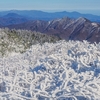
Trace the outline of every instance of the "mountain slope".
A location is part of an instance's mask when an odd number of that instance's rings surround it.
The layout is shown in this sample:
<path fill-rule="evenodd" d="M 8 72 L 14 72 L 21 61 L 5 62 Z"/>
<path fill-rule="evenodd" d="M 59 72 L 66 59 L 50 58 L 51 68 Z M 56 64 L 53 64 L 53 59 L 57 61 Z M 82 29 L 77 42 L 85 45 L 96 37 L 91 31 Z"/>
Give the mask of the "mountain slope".
<path fill-rule="evenodd" d="M 29 21 L 25 18 L 11 18 L 13 17 L 6 18 L 0 17 L 0 25 L 5 26 L 9 25 L 13 25 L 23 23 Z"/>
<path fill-rule="evenodd" d="M 6 18 L 22 18 L 24 17 L 20 15 L 15 13 L 8 13 L 8 14 L 1 17 Z"/>
<path fill-rule="evenodd" d="M 49 35 L 54 35 L 67 40 L 71 39 L 72 40 L 87 40 L 91 42 L 100 42 L 100 24 L 98 23 L 92 22 L 85 18 L 81 17 L 77 19 L 71 19 L 67 17 L 65 18 L 52 20 L 50 21 L 40 21 L 42 20 L 31 21 L 24 23 L 16 25 L 15 25 L 6 26 L 10 28 L 10 29 L 14 28 L 19 29 L 26 29 L 28 30 L 41 32 Z"/>
<path fill-rule="evenodd" d="M 14 30 L 16 29 L 10 30 L 6 28 L 7 29 L 0 29 L 0 57 L 4 56 L 8 56 L 9 55 L 13 52 L 18 53 L 22 53 L 26 51 L 26 49 L 30 48 L 31 45 L 37 44 L 41 44 L 41 45 L 46 42 L 51 42 L 53 43 L 59 40 L 59 38 L 53 36 L 49 36 L 45 34 L 42 34 L 38 32 L 33 32 L 25 30 Z"/>
<path fill-rule="evenodd" d="M 0 25 L 4 26 L 9 25 L 11 25 L 23 23 L 28 21 L 30 20 L 22 16 L 15 13 L 8 13 L 8 14 L 1 17 L 0 18 Z"/>

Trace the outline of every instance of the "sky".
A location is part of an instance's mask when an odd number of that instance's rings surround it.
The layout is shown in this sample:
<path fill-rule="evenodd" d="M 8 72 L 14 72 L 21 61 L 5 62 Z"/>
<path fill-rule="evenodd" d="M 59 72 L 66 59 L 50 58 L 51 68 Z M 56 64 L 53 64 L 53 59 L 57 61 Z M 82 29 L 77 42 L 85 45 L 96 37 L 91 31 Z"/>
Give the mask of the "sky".
<path fill-rule="evenodd" d="M 100 15 L 100 0 L 0 0 L 0 11 L 5 10 L 16 10 L 14 9 L 19 10 L 35 10 L 50 11 L 76 11 L 84 13 L 90 13 L 98 15 Z"/>

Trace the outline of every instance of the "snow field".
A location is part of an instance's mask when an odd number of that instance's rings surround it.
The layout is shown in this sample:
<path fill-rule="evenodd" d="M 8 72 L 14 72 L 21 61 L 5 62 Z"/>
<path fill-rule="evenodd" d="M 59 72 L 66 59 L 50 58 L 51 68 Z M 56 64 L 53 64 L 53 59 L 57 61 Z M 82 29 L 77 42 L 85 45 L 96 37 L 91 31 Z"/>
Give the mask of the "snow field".
<path fill-rule="evenodd" d="M 86 41 L 81 42 L 77 41 L 68 41 L 70 42 L 63 41 L 59 41 L 56 43 L 46 43 L 42 46 L 38 44 L 33 46 L 25 52 L 26 53 L 16 55 L 16 54 L 5 58 L 0 58 L 0 99 L 3 100 L 100 100 L 100 44 L 91 44 Z"/>

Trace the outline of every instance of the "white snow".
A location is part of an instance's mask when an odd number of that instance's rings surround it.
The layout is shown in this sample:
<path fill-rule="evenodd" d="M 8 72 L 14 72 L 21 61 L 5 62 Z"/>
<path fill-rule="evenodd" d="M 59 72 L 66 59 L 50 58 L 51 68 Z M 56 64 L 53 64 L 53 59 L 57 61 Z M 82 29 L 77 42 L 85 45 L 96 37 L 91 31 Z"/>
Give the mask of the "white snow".
<path fill-rule="evenodd" d="M 98 24 L 96 23 L 92 23 L 93 26 L 98 27 Z"/>
<path fill-rule="evenodd" d="M 100 100 L 100 44 L 91 44 L 86 41 L 81 42 L 77 41 L 71 41 L 67 42 L 63 41 L 60 41 L 54 44 L 52 43 L 46 43 L 42 46 L 38 44 L 33 46 L 23 54 L 13 55 L 15 56 L 10 56 L 6 58 L 0 58 L 0 100 Z"/>

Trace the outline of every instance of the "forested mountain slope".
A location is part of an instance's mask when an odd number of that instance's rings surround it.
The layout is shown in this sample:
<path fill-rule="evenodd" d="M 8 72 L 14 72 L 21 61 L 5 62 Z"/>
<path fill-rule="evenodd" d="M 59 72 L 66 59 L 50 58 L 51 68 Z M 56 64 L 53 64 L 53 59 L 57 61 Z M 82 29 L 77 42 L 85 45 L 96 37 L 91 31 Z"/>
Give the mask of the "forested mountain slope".
<path fill-rule="evenodd" d="M 8 55 L 12 52 L 18 53 L 21 52 L 25 52 L 31 45 L 38 44 L 38 43 L 42 45 L 43 43 L 48 42 L 55 42 L 59 40 L 59 38 L 57 37 L 51 36 L 45 35 L 47 34 L 42 34 L 38 32 L 33 31 L 35 32 L 24 30 L 16 30 L 14 29 L 10 30 L 7 28 L 3 29 L 0 29 L 0 56 L 7 55 Z"/>

